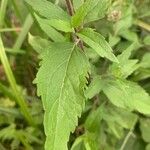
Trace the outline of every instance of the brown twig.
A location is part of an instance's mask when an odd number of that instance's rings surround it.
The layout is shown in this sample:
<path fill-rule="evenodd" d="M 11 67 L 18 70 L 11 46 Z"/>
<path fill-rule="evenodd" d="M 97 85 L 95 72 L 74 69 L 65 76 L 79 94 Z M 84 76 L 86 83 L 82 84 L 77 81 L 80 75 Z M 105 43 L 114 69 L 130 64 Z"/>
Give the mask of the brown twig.
<path fill-rule="evenodd" d="M 68 11 L 71 17 L 72 16 L 74 15 L 74 10 L 72 2 L 70 0 L 66 0 L 66 3 Z"/>
<path fill-rule="evenodd" d="M 70 16 L 73 16 L 75 12 L 73 5 L 71 0 L 66 0 L 66 3 L 68 11 Z M 73 34 L 73 38 L 75 42 L 79 40 L 78 44 L 79 42 L 79 46 L 83 51 L 84 49 L 83 43 L 77 35 L 74 36 Z M 76 28 L 74 28 L 75 33 L 79 32 L 78 31 L 78 29 Z"/>

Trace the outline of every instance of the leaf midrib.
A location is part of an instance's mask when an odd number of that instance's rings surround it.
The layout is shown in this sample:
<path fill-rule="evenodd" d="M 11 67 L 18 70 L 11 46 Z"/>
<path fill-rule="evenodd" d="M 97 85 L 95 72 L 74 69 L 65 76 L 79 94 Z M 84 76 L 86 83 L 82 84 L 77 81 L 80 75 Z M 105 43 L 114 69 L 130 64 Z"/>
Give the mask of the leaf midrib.
<path fill-rule="evenodd" d="M 55 130 L 54 133 L 55 131 L 54 136 L 54 147 L 53 145 L 54 149 L 55 150 L 55 146 L 57 143 L 55 145 L 55 142 L 56 136 L 60 136 L 57 134 L 58 129 L 57 131 L 58 118 L 59 114 L 58 116 L 58 111 L 60 107 L 60 103 L 62 94 L 63 93 L 63 89 L 67 75 L 68 68 L 69 64 L 70 61 L 74 50 L 76 45 L 74 44 L 69 57 L 67 62 L 68 62 L 66 66 L 65 73 L 64 75 L 62 84 L 59 97 L 58 98 L 58 102 L 59 100 L 57 109 L 56 113 L 57 111 L 56 124 Z"/>

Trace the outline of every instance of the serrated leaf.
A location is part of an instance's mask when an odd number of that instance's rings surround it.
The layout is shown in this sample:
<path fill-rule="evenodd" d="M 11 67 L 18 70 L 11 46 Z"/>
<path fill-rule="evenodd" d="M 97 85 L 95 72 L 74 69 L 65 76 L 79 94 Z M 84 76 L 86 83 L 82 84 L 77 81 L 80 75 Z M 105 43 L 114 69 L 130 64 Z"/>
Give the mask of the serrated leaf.
<path fill-rule="evenodd" d="M 78 122 L 78 116 L 79 118 L 84 107 L 85 99 L 83 90 L 86 85 L 86 79 L 87 73 L 89 68 L 88 61 L 83 53 L 76 46 L 71 43 L 53 43 L 42 56 L 43 60 L 41 64 L 42 65 L 37 73 L 37 77 L 35 81 L 37 83 L 38 91 L 38 95 L 42 97 L 42 99 L 45 111 L 44 122 L 45 129 L 45 133 L 47 137 L 45 147 L 46 150 L 67 150 L 67 143 L 69 139 L 70 132 L 73 132 Z"/>
<path fill-rule="evenodd" d="M 83 29 L 80 33 L 76 34 L 88 45 L 100 55 L 101 57 L 105 57 L 114 62 L 118 62 L 117 58 L 115 56 L 112 51 L 112 50 L 110 46 L 102 35 L 96 32 L 89 28 L 87 28 Z"/>
<path fill-rule="evenodd" d="M 74 17 L 73 15 L 72 20 L 71 23 L 72 21 L 72 26 L 75 27 L 76 27 L 80 26 L 83 22 L 85 18 L 92 9 L 98 4 L 99 0 L 87 0 L 79 7 L 80 8 L 76 10 L 78 11 L 76 11 Z"/>
<path fill-rule="evenodd" d="M 107 10 L 109 6 L 111 1 L 109 0 L 100 0 L 102 1 L 98 0 L 97 1 L 93 0 L 95 1 L 89 0 L 85 1 L 85 3 L 83 3 L 83 0 L 74 0 L 73 3 L 75 6 L 75 10 L 77 10 L 75 14 L 72 18 L 72 22 L 73 26 L 77 27 L 78 26 L 82 24 L 82 23 L 86 23 L 100 19 L 104 17 Z"/>
<path fill-rule="evenodd" d="M 98 20 L 104 17 L 110 4 L 111 0 L 100 0 L 97 5 L 93 8 L 93 10 L 89 12 L 87 16 L 86 15 L 84 23 L 88 23 L 89 22 Z"/>
<path fill-rule="evenodd" d="M 65 37 L 60 33 L 48 24 L 47 20 L 44 19 L 39 17 L 39 16 L 36 15 L 36 19 L 38 22 L 41 28 L 47 35 L 49 37 L 55 42 L 59 42 L 66 41 Z"/>
<path fill-rule="evenodd" d="M 44 51 L 51 43 L 51 42 L 38 36 L 34 36 L 29 33 L 28 40 L 29 43 L 36 52 L 40 53 Z"/>
<path fill-rule="evenodd" d="M 58 6 L 53 4 L 52 2 L 45 0 L 26 0 L 24 1 L 28 4 L 37 12 L 42 16 L 48 19 L 58 19 L 62 20 L 69 21 L 70 18 L 68 14 L 62 9 Z"/>
<path fill-rule="evenodd" d="M 146 91 L 141 87 L 137 84 L 133 82 L 132 82 L 125 80 L 116 79 L 112 80 L 108 80 L 104 89 L 103 90 L 106 95 L 112 103 L 118 107 L 127 109 L 131 111 L 133 111 L 135 110 L 143 114 L 147 114 L 146 115 L 150 114 L 150 97 Z"/>

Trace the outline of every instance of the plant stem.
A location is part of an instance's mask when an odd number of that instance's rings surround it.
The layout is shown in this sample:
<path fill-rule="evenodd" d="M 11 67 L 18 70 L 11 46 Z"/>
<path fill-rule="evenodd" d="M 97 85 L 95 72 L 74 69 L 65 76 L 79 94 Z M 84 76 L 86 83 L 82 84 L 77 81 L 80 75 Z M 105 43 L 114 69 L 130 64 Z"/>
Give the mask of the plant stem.
<path fill-rule="evenodd" d="M 28 32 L 31 27 L 33 23 L 33 19 L 31 15 L 29 14 L 26 19 L 22 28 L 21 32 L 18 37 L 13 47 L 13 49 L 20 49 L 22 45 L 22 44 L 24 41 Z"/>
<path fill-rule="evenodd" d="M 72 16 L 73 16 L 75 12 L 73 6 L 72 2 L 70 1 L 72 0 L 66 0 L 66 3 L 68 11 L 71 17 Z M 79 37 L 75 35 L 75 37 L 73 36 L 75 42 L 79 40 L 79 46 L 83 51 L 84 49 L 83 42 L 81 41 Z M 79 30 L 75 28 L 74 31 L 75 29 L 75 33 Z"/>
<path fill-rule="evenodd" d="M 71 17 L 72 16 L 74 15 L 74 10 L 72 2 L 70 0 L 66 0 L 66 3 L 68 11 Z"/>
<path fill-rule="evenodd" d="M 137 20 L 135 24 L 141 27 L 150 32 L 150 25 L 140 20 Z"/>
<path fill-rule="evenodd" d="M 0 90 L 8 97 L 12 100 L 15 100 L 16 102 L 16 97 L 14 95 L 11 90 L 7 89 L 9 88 L 7 87 L 0 82 Z"/>
<path fill-rule="evenodd" d="M 21 31 L 21 28 L 3 28 L 5 29 L 0 29 L 0 32 L 11 32 L 15 31 L 16 32 Z"/>
<path fill-rule="evenodd" d="M 17 50 L 21 49 L 21 47 L 29 31 L 29 30 L 31 27 L 34 21 L 33 20 L 32 16 L 29 14 L 26 18 L 24 24 L 20 33 L 13 47 L 13 49 L 17 49 Z M 15 58 L 12 56 L 10 59 L 10 63 L 13 64 L 14 64 Z"/>
<path fill-rule="evenodd" d="M 133 129 L 131 129 L 126 136 L 121 146 L 120 150 L 124 150 L 125 147 L 129 139 L 133 132 Z"/>
<path fill-rule="evenodd" d="M 30 125 L 34 125 L 32 117 L 29 112 L 28 109 L 28 108 L 23 97 L 20 93 L 20 91 L 18 91 L 18 89 L 13 73 L 10 66 L 9 62 L 7 58 L 3 44 L 1 37 L 0 35 L 0 58 L 2 63 L 7 77 L 11 87 L 13 91 L 16 98 L 16 101 L 20 107 L 23 114 L 25 118 Z"/>
<path fill-rule="evenodd" d="M 13 0 L 11 0 L 11 2 L 13 6 L 17 16 L 18 16 L 22 23 L 23 19 L 23 18 L 18 8 L 19 8 L 17 5 L 17 1 Z"/>
<path fill-rule="evenodd" d="M 0 14 L 0 27 L 3 26 L 5 14 L 8 1 L 9 0 L 3 0 L 1 1 Z"/>
<path fill-rule="evenodd" d="M 10 108 L 0 107 L 0 112 L 4 114 L 9 114 L 18 118 L 21 118 L 22 116 L 18 110 L 16 109 Z"/>

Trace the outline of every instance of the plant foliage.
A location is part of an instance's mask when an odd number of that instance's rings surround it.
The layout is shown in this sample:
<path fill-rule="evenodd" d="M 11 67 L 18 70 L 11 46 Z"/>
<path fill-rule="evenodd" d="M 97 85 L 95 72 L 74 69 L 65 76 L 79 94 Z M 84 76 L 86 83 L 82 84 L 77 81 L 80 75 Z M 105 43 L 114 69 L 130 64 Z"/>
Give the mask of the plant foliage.
<path fill-rule="evenodd" d="M 11 87 L 7 87 L 8 83 L 0 78 L 0 97 L 0 130 L 0 149 L 5 150 L 26 149 L 31 150 L 35 149 L 56 150 L 143 150 L 150 150 L 150 86 L 149 82 L 150 74 L 149 48 L 150 42 L 149 8 L 150 2 L 146 0 L 65 0 L 24 0 L 24 2 L 19 2 L 18 5 L 25 9 L 25 14 L 27 14 L 27 18 L 22 26 L 20 34 L 12 34 L 12 39 L 18 37 L 12 49 L 19 55 L 6 57 L 6 51 L 11 52 L 3 44 L 2 39 L 0 47 L 3 51 L 0 54 L 0 58 Z M 27 78 L 23 79 L 16 72 L 14 75 L 8 62 L 13 66 L 24 62 L 29 70 L 28 75 L 23 75 Z M 2 0 L 2 4 L 0 16 L 0 21 L 3 20 L 5 24 L 0 23 L 0 27 L 9 26 L 11 21 L 4 21 L 4 17 L 7 1 Z M 12 0 L 12 4 L 19 19 L 24 21 L 24 17 L 16 4 L 16 0 Z M 30 82 L 35 78 L 33 82 L 37 87 L 37 94 L 42 103 L 34 94 L 35 87 Z M 25 90 L 24 82 L 28 82 L 33 88 Z M 4 34 L 2 38 L 4 42 L 8 40 L 9 34 Z M 21 48 L 27 51 L 24 55 L 18 52 Z M 39 66 L 35 70 L 35 65 L 40 59 Z M 14 23 L 15 26 L 18 19 L 13 19 Z M 24 41 L 28 34 L 28 42 Z M 12 8 L 8 5 L 10 12 Z M 33 48 L 36 52 L 31 51 Z M 38 99 L 34 102 L 34 98 Z"/>

